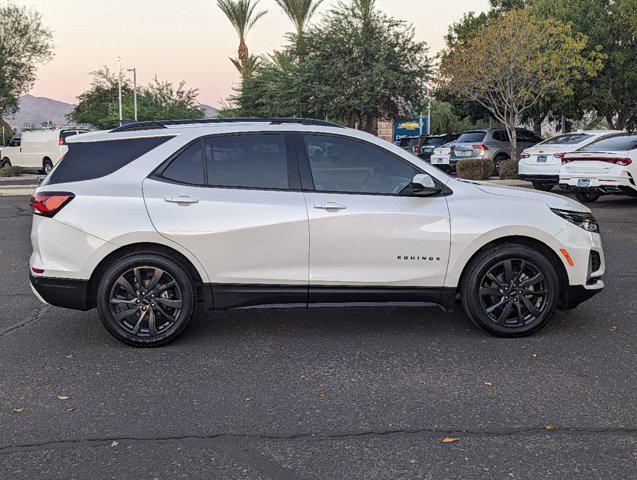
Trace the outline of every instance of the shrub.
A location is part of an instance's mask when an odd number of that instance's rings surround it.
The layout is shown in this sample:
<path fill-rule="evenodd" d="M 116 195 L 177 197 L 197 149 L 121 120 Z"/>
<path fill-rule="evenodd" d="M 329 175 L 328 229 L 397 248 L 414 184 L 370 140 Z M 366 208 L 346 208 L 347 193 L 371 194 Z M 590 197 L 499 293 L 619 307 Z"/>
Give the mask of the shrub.
<path fill-rule="evenodd" d="M 472 180 L 488 180 L 490 177 L 494 169 L 494 161 L 487 159 L 464 159 L 458 161 L 456 168 L 459 179 L 460 178 Z"/>
<path fill-rule="evenodd" d="M 24 172 L 23 168 L 18 166 L 11 166 L 9 167 L 5 167 L 0 169 L 0 177 L 16 177 L 22 175 Z"/>
<path fill-rule="evenodd" d="M 500 179 L 518 179 L 518 162 L 509 159 L 504 161 L 500 162 L 499 167 L 499 175 Z"/>

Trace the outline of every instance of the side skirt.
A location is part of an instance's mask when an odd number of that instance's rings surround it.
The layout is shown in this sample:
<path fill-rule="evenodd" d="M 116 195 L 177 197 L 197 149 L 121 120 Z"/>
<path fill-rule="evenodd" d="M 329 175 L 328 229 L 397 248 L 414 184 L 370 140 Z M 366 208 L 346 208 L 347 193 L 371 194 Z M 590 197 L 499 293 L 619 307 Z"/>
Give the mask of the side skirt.
<path fill-rule="evenodd" d="M 243 308 L 250 307 L 273 307 L 292 306 L 301 307 L 346 305 L 419 304 L 438 304 L 446 310 L 453 310 L 455 302 L 455 288 L 432 287 L 395 287 L 333 286 L 275 285 L 235 284 L 211 284 L 213 303 L 212 308 L 217 309 Z"/>

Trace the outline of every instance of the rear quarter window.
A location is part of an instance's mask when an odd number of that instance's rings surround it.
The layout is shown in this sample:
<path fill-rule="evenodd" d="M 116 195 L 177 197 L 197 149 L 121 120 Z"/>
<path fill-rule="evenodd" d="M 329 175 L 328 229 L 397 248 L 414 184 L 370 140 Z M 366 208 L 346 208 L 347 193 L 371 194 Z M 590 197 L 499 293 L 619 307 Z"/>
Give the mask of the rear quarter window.
<path fill-rule="evenodd" d="M 174 137 L 164 136 L 162 137 L 153 137 L 74 143 L 69 144 L 69 150 L 49 177 L 42 184 L 47 185 L 96 179 L 111 174 Z"/>

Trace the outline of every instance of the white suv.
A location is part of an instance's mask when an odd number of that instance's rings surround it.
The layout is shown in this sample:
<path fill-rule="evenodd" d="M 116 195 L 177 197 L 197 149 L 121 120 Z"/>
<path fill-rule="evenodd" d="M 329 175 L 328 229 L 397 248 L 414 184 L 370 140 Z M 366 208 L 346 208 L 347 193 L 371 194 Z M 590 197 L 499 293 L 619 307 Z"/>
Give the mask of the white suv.
<path fill-rule="evenodd" d="M 396 146 L 368 134 L 319 121 L 292 119 L 244 119 L 231 121 L 143 123 L 69 139 L 69 152 L 36 192 L 31 202 L 33 210 L 31 280 L 34 292 L 48 304 L 84 310 L 96 307 L 107 330 L 120 340 L 135 346 L 157 346 L 173 340 L 189 323 L 199 302 L 209 309 L 258 306 L 399 303 L 434 303 L 451 310 L 459 298 L 468 316 L 484 329 L 499 336 L 514 337 L 534 333 L 549 321 L 557 307 L 571 309 L 603 288 L 604 258 L 598 226 L 588 208 L 565 197 L 456 180 Z"/>

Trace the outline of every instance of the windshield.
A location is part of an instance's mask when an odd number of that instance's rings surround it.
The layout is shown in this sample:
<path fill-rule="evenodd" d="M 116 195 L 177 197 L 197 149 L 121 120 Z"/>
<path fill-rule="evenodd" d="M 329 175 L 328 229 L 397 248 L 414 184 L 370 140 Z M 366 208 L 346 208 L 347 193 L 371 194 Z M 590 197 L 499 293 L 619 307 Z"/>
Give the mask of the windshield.
<path fill-rule="evenodd" d="M 579 150 L 585 152 L 614 151 L 624 151 L 637 149 L 637 134 L 620 134 L 620 135 L 604 138 L 588 145 Z"/>
<path fill-rule="evenodd" d="M 478 143 L 483 141 L 487 133 L 480 131 L 470 131 L 462 134 L 460 136 L 456 141 L 458 143 L 472 143 L 476 142 Z"/>
<path fill-rule="evenodd" d="M 577 133 L 575 134 L 567 134 L 558 136 L 547 140 L 541 143 L 541 145 L 575 145 L 583 142 L 593 137 L 593 135 L 581 133 Z"/>

